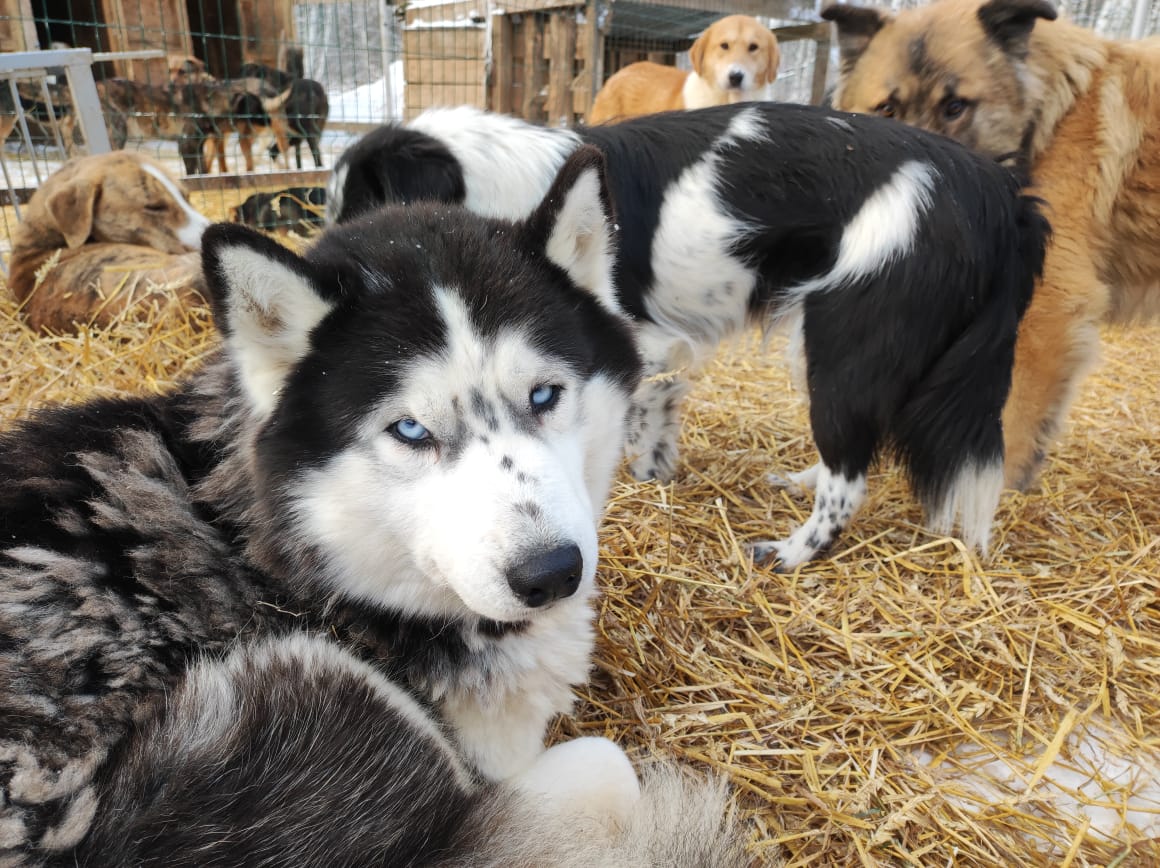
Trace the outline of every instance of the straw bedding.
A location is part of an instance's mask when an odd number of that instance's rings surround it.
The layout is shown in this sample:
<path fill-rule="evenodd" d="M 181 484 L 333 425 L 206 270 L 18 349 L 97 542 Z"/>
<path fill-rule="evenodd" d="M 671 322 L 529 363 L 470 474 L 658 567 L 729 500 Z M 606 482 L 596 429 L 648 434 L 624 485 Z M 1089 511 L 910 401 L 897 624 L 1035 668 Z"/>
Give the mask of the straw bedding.
<path fill-rule="evenodd" d="M 752 823 L 755 865 L 1152 865 L 1160 863 L 1160 761 L 1160 401 L 1160 326 L 1107 332 L 1102 365 L 1088 381 L 1037 491 L 1003 499 L 991 559 L 982 564 L 956 540 L 931 535 L 898 472 L 887 462 L 871 477 L 868 503 L 828 558 L 788 575 L 750 564 L 745 542 L 785 534 L 809 514 L 810 498 L 768 486 L 766 473 L 803 468 L 814 461 L 804 404 L 792 387 L 781 341 L 742 340 L 711 364 L 688 403 L 679 478 L 671 485 L 618 481 L 604 529 L 599 659 L 574 716 L 557 724 L 556 737 L 605 733 L 646 763 L 651 756 L 675 758 L 728 774 Z M 46 402 L 162 390 L 192 370 L 215 343 L 204 311 L 115 326 L 107 332 L 44 338 L 26 330 L 6 292 L 0 302 L 0 424 L 6 425 Z M 1094 777 L 1081 760 L 1092 749 L 1128 759 Z M 225 203 L 216 195 L 195 205 L 220 218 Z M 1145 804 L 1143 814 L 1126 815 L 1129 795 Z"/>

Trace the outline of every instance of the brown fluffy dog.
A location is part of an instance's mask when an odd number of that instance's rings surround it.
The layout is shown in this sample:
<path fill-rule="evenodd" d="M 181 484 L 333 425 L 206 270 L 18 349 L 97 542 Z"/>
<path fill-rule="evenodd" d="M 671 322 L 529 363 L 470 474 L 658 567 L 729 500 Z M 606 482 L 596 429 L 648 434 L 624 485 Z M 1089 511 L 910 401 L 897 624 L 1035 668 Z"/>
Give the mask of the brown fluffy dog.
<path fill-rule="evenodd" d="M 1032 482 L 1082 378 L 1097 355 L 1099 322 L 1122 322 L 1160 312 L 1160 39 L 1116 42 L 1056 18 L 1055 9 L 1044 0 L 945 0 L 894 15 L 873 9 L 831 5 L 822 15 L 838 24 L 842 74 L 833 99 L 836 108 L 878 114 L 946 134 L 979 151 L 1030 171 L 1035 193 L 1045 199 L 1054 231 L 1042 282 L 1023 321 L 1017 346 L 1013 384 L 1004 414 L 1008 485 L 1025 487 Z"/>
<path fill-rule="evenodd" d="M 769 29 L 750 16 L 734 15 L 714 21 L 695 41 L 689 52 L 693 71 L 689 72 L 650 62 L 633 63 L 612 75 L 595 98 L 588 120 L 592 124 L 669 110 L 694 109 L 755 99 L 762 88 L 776 80 L 780 54 L 776 37 Z"/>
<path fill-rule="evenodd" d="M 201 234 L 210 221 L 190 207 L 184 192 L 161 165 L 137 153 L 120 151 L 70 160 L 43 183 L 24 208 L 23 219 L 13 234 L 8 284 L 33 328 L 61 331 L 77 324 L 106 325 L 116 319 L 154 306 L 202 304 L 202 281 L 199 254 Z"/>

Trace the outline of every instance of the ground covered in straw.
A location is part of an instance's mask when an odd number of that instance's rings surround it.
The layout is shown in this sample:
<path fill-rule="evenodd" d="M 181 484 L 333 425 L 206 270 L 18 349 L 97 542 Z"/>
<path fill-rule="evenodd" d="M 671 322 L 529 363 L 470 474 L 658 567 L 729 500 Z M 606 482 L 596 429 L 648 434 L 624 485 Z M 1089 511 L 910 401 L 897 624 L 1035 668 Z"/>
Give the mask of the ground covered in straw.
<path fill-rule="evenodd" d="M 746 542 L 785 535 L 809 513 L 809 499 L 768 486 L 767 472 L 802 469 L 814 461 L 803 402 L 792 388 L 780 341 L 743 340 L 710 366 L 688 404 L 680 471 L 672 485 L 618 481 L 604 530 L 599 655 L 591 683 L 582 691 L 576 717 L 559 723 L 556 735 L 605 734 L 627 747 L 643 766 L 653 756 L 682 759 L 730 776 L 753 828 L 754 863 L 797 865 L 1157 865 L 1160 851 L 1147 837 L 1160 828 L 1160 799 L 1125 826 L 1127 796 L 1142 793 L 1160 750 L 1160 407 L 1160 327 L 1107 332 L 1102 365 L 1089 380 L 1037 491 L 1004 497 L 991 558 L 982 565 L 955 540 L 930 534 L 896 469 L 886 463 L 871 477 L 869 502 L 828 559 L 786 575 L 749 562 Z M 48 402 L 163 390 L 192 370 L 215 344 L 204 313 L 52 339 L 29 333 L 5 292 L 0 307 L 0 426 Z M 1117 778 L 1059 774 L 1078 762 L 1084 741 L 1128 758 L 1130 774 Z M 1068 794 L 1082 783 L 1085 788 L 1086 812 Z"/>

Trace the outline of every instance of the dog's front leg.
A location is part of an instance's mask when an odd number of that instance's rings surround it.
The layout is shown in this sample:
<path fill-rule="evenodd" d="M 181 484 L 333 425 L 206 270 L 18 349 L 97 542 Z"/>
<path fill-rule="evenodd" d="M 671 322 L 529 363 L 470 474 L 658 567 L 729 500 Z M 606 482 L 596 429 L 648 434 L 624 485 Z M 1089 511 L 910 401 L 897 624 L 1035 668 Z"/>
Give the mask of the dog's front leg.
<path fill-rule="evenodd" d="M 1049 245 L 1043 279 L 1038 285 L 1018 330 L 1010 391 L 1003 412 L 1006 486 L 1025 491 L 1035 482 L 1049 449 L 1059 433 L 1080 383 L 1098 357 L 1100 320 L 1107 315 L 1110 291 L 1094 270 L 1087 243 L 1063 237 L 1064 226 Z"/>
<path fill-rule="evenodd" d="M 807 521 L 786 539 L 755 542 L 751 547 L 755 561 L 765 561 L 776 557 L 779 569 L 790 570 L 810 560 L 830 546 L 843 531 L 866 498 L 866 471 L 843 471 L 830 468 L 823 463 L 815 466 L 816 474 L 805 472 L 813 476 L 816 487 L 813 511 Z"/>

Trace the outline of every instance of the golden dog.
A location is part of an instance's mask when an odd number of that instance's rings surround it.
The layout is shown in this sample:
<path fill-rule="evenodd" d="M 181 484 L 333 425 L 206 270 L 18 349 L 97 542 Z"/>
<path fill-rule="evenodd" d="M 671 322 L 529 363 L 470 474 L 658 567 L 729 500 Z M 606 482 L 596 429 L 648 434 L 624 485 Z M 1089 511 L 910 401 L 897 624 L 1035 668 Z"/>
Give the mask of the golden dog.
<path fill-rule="evenodd" d="M 107 325 L 120 317 L 138 315 L 157 306 L 203 304 L 200 256 L 200 235 L 211 222 L 191 207 L 182 188 L 161 165 L 137 153 L 118 151 L 69 161 L 43 183 L 24 208 L 23 219 L 13 234 L 8 284 L 32 327 L 60 331 L 78 324 Z"/>
<path fill-rule="evenodd" d="M 690 49 L 691 72 L 646 61 L 631 64 L 612 75 L 597 95 L 587 121 L 594 124 L 663 111 L 701 108 L 755 99 L 762 88 L 776 80 L 780 54 L 776 37 L 769 29 L 750 16 L 732 15 L 715 21 L 699 36 Z"/>
<path fill-rule="evenodd" d="M 1033 481 L 1051 440 L 1056 436 L 1078 385 L 1098 353 L 1098 324 L 1160 314 L 1160 39 L 1115 42 L 1057 18 L 1055 8 L 1044 0 L 942 0 L 895 15 L 874 9 L 831 5 L 821 15 L 837 24 L 841 58 L 840 79 L 832 99 L 837 108 L 891 117 L 947 135 L 981 152 L 1030 172 L 1032 191 L 1046 201 L 1054 232 L 1042 279 L 1020 329 L 1012 387 L 1003 418 L 1007 446 L 1006 483 L 1023 489 Z"/>

